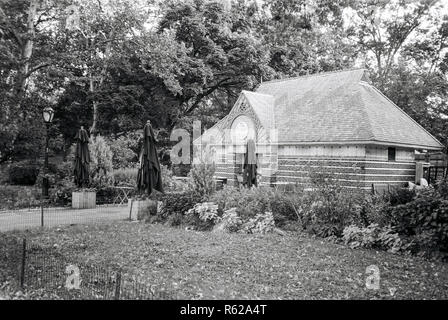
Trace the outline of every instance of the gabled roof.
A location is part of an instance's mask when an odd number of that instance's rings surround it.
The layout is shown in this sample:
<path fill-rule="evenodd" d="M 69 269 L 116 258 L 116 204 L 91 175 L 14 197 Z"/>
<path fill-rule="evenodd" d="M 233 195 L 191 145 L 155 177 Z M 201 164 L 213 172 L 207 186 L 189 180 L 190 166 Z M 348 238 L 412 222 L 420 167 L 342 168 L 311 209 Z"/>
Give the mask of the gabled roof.
<path fill-rule="evenodd" d="M 274 114 L 275 100 L 272 95 L 260 94 L 262 93 L 252 92 L 243 90 L 242 93 L 246 98 L 249 104 L 252 108 L 259 119 L 264 129 L 269 130 L 276 127 L 275 126 Z"/>
<path fill-rule="evenodd" d="M 278 133 L 279 143 L 367 143 L 409 147 L 420 149 L 440 149 L 444 146 L 403 111 L 368 82 L 368 75 L 364 69 L 355 69 L 266 82 L 262 83 L 256 90 L 256 94 L 244 91 L 257 115 L 271 117 L 270 110 L 274 109 L 273 116 Z"/>

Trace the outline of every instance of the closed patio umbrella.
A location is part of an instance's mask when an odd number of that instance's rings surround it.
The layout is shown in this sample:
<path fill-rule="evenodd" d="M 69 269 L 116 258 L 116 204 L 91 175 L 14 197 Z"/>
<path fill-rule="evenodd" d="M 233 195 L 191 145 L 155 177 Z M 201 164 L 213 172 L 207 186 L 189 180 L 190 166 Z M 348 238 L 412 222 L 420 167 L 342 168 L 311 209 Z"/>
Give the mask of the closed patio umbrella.
<path fill-rule="evenodd" d="M 157 156 L 157 151 L 155 145 L 155 139 L 152 127 L 150 121 L 148 120 L 144 128 L 143 139 L 144 137 L 143 145 L 140 154 L 140 162 L 138 170 L 137 180 L 137 184 L 138 190 L 143 191 L 147 190 L 148 195 L 151 194 L 153 189 L 157 190 L 163 193 L 162 181 L 159 160 Z"/>
<path fill-rule="evenodd" d="M 75 184 L 79 187 L 87 186 L 89 183 L 89 173 L 90 155 L 88 145 L 89 141 L 89 137 L 87 132 L 82 125 L 81 128 L 78 132 L 75 137 L 76 145 L 75 162 L 74 175 L 74 180 Z"/>
<path fill-rule="evenodd" d="M 255 143 L 253 139 L 249 139 L 247 142 L 243 168 L 244 169 L 243 176 L 243 183 L 249 188 L 253 186 L 253 185 L 257 186 L 257 169 L 256 158 Z"/>

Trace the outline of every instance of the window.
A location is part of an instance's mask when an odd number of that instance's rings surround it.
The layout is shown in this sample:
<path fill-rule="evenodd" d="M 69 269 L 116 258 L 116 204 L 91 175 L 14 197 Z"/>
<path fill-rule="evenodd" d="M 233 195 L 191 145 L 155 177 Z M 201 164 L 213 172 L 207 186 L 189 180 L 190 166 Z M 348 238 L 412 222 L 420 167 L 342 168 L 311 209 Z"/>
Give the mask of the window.
<path fill-rule="evenodd" d="M 388 161 L 396 161 L 396 149 L 392 147 L 389 147 L 388 150 Z"/>

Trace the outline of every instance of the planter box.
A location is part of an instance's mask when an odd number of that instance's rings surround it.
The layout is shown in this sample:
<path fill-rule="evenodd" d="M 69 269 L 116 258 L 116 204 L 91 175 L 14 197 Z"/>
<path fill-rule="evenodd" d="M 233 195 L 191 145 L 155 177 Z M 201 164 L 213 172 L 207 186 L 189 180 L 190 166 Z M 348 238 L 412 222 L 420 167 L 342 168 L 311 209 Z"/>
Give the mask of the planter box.
<path fill-rule="evenodd" d="M 130 220 L 144 220 L 151 215 L 156 215 L 158 211 L 159 203 L 158 201 L 154 200 L 132 200 L 128 201 L 128 206 L 130 214 Z"/>
<path fill-rule="evenodd" d="M 96 192 L 86 191 L 82 191 L 84 192 L 72 192 L 72 208 L 79 209 L 86 209 L 95 208 L 96 204 Z"/>

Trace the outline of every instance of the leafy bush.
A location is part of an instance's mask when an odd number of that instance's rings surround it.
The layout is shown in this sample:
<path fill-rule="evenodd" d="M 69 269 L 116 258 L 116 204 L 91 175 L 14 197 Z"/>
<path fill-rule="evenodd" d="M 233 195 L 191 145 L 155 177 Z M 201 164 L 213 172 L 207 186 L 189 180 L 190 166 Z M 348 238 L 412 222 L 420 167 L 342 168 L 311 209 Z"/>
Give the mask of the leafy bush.
<path fill-rule="evenodd" d="M 399 205 L 392 209 L 393 223 L 396 226 L 399 233 L 408 236 L 412 236 L 414 240 L 418 251 L 425 252 L 429 255 L 435 254 L 448 255 L 448 200 L 445 191 L 445 182 L 442 182 L 435 188 L 430 187 L 417 193 L 415 199 L 405 204 Z"/>
<path fill-rule="evenodd" d="M 37 177 L 39 173 L 39 169 L 37 165 L 26 162 L 22 162 L 20 163 L 12 164 L 9 169 L 8 176 L 9 174 L 9 183 L 16 185 L 33 185 L 36 183 Z"/>
<path fill-rule="evenodd" d="M 258 233 L 264 233 L 271 232 L 274 230 L 275 226 L 274 218 L 272 213 L 270 212 L 266 212 L 263 214 L 256 214 L 254 218 L 250 218 L 247 222 L 243 224 L 242 229 L 245 233 L 251 233 L 249 234 Z"/>
<path fill-rule="evenodd" d="M 388 196 L 375 194 L 365 194 L 362 198 L 358 199 L 357 204 L 354 212 L 357 216 L 354 220 L 358 221 L 358 225 L 365 227 L 371 224 L 377 224 L 381 227 L 390 225 L 392 221 L 390 211 L 391 206 L 390 205 Z"/>
<path fill-rule="evenodd" d="M 102 204 L 109 204 L 113 203 L 117 195 L 117 189 L 113 187 L 107 186 L 104 186 L 96 188 L 96 199 L 97 203 Z"/>
<path fill-rule="evenodd" d="M 121 169 L 125 169 L 129 168 L 136 167 L 138 160 L 138 149 L 139 151 L 138 142 L 139 134 L 134 132 L 122 135 L 116 138 L 110 138 L 106 140 L 111 150 L 112 154 L 112 160 L 114 170 Z"/>
<path fill-rule="evenodd" d="M 232 208 L 230 209 L 225 211 L 222 216 L 221 218 L 221 222 L 219 224 L 216 228 L 218 230 L 222 230 L 228 232 L 238 232 L 241 228 L 243 224 L 243 222 L 236 211 L 236 208 Z"/>
<path fill-rule="evenodd" d="M 361 247 L 363 248 L 387 250 L 387 251 L 395 253 L 401 250 L 405 250 L 407 248 L 397 233 L 390 227 L 381 227 L 377 224 L 372 224 L 366 227 L 360 227 L 352 225 L 344 228 L 343 235 L 343 242 L 353 248 L 357 248 Z"/>
<path fill-rule="evenodd" d="M 171 215 L 178 214 L 185 215 L 188 210 L 192 209 L 195 205 L 201 201 L 201 198 L 194 192 L 189 191 L 185 192 L 168 193 L 161 195 L 160 201 L 162 202 L 161 211 L 160 213 L 164 219 Z"/>
<path fill-rule="evenodd" d="M 167 166 L 161 165 L 162 177 L 162 183 L 165 191 L 177 192 L 190 190 L 189 189 L 191 188 L 191 184 L 188 183 L 188 180 L 185 180 L 177 179 L 174 177 L 172 172 Z"/>
<path fill-rule="evenodd" d="M 104 138 L 98 135 L 97 137 L 92 138 L 89 147 L 91 157 L 90 170 L 90 182 L 93 187 L 100 187 L 112 186 L 114 178 L 113 175 L 113 168 L 112 161 L 113 155 L 111 150 Z"/>
<path fill-rule="evenodd" d="M 66 206 L 71 204 L 72 198 L 72 192 L 76 189 L 73 187 L 68 186 L 65 186 L 54 189 L 50 193 L 50 203 L 60 206 Z"/>
<path fill-rule="evenodd" d="M 408 203 L 412 201 L 415 197 L 416 195 L 416 191 L 405 188 L 392 188 L 388 193 L 383 196 L 384 198 L 385 196 L 387 201 L 390 206 L 395 206 Z"/>
<path fill-rule="evenodd" d="M 189 174 L 191 189 L 201 197 L 205 200 L 211 195 L 212 195 L 216 188 L 216 185 L 214 177 L 215 172 L 215 168 L 214 164 L 210 164 L 203 162 L 193 165 L 191 170 Z"/>
<path fill-rule="evenodd" d="M 274 196 L 274 192 L 271 188 L 265 187 L 254 187 L 249 189 L 244 187 L 239 189 L 231 186 L 224 186 L 223 189 L 216 192 L 210 197 L 210 201 L 217 203 L 220 209 L 224 211 L 235 207 L 238 214 L 243 220 L 254 217 L 257 214 L 263 214 L 268 211 L 271 211 L 271 200 Z"/>
<path fill-rule="evenodd" d="M 27 186 L 4 185 L 0 185 L 0 209 L 15 209 L 39 206 L 40 202 L 41 189 L 33 187 Z"/>
<path fill-rule="evenodd" d="M 137 179 L 138 169 L 134 168 L 121 168 L 119 169 L 115 169 L 113 172 L 114 181 L 115 185 L 120 186 L 136 187 L 137 185 Z"/>
<path fill-rule="evenodd" d="M 171 167 L 174 175 L 180 177 L 187 177 L 191 169 L 191 165 L 189 164 L 184 164 L 180 163 L 182 164 L 173 164 Z"/>
<path fill-rule="evenodd" d="M 279 227 L 285 227 L 289 226 L 291 222 L 297 222 L 299 219 L 297 208 L 300 206 L 296 203 L 300 200 L 300 194 L 285 194 L 281 192 L 276 191 L 270 201 L 270 205 L 272 213 L 274 218 L 275 224 Z"/>
<path fill-rule="evenodd" d="M 195 226 L 199 230 L 208 230 L 212 229 L 215 224 L 220 222 L 221 218 L 218 213 L 218 206 L 212 202 L 206 202 L 202 203 L 198 203 L 191 209 L 186 212 L 186 222 Z"/>
<path fill-rule="evenodd" d="M 305 192 L 301 199 L 298 210 L 301 216 L 302 227 L 322 237 L 336 236 L 340 237 L 345 226 L 352 224 L 360 225 L 361 221 L 361 204 L 364 198 L 364 194 L 348 190 L 326 188 L 324 189 L 314 189 L 313 191 Z"/>

